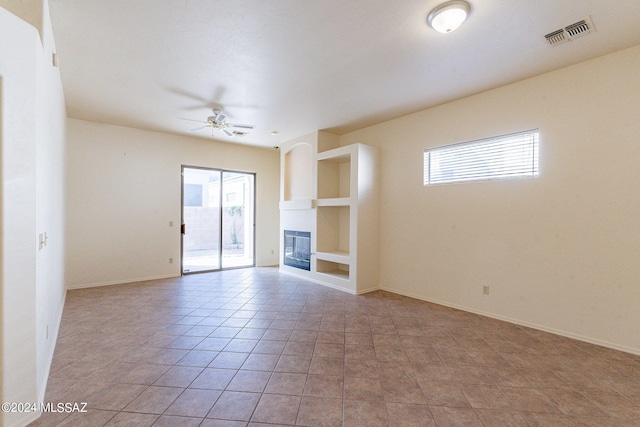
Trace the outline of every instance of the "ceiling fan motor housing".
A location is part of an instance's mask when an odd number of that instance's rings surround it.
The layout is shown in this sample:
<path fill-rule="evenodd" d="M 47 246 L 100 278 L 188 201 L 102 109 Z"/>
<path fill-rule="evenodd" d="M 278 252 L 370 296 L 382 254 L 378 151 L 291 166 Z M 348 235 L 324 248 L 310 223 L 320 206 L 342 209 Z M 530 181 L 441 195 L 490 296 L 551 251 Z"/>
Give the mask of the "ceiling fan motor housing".
<path fill-rule="evenodd" d="M 213 129 L 217 129 L 224 133 L 225 135 L 230 136 L 243 136 L 247 134 L 247 132 L 238 131 L 229 129 L 230 128 L 237 128 L 252 129 L 255 127 L 251 125 L 233 124 L 226 121 L 226 116 L 221 110 L 217 109 L 212 109 L 213 115 L 208 117 L 205 123 L 205 126 L 191 130 L 191 131 L 195 131 L 201 129 L 205 127 L 210 127 L 213 131 Z"/>

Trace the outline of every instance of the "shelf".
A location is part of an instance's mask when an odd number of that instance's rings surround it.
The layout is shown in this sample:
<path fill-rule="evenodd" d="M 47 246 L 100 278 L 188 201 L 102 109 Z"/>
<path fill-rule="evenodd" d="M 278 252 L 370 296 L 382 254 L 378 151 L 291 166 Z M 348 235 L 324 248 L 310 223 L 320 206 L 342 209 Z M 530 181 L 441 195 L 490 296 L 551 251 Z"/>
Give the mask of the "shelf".
<path fill-rule="evenodd" d="M 350 206 L 318 206 L 316 218 L 317 233 L 316 238 L 316 252 L 335 253 L 348 253 L 350 245 L 350 231 L 351 227 L 350 220 Z"/>
<path fill-rule="evenodd" d="M 349 198 L 351 190 L 351 154 L 340 149 L 337 149 L 318 155 L 317 170 L 317 177 L 318 181 L 317 194 L 318 199 L 345 198 Z M 328 154 L 334 153 L 336 155 L 326 155 Z"/>
<path fill-rule="evenodd" d="M 345 152 L 343 147 L 331 150 L 320 153 L 316 156 L 318 161 L 327 161 L 337 163 L 349 162 L 351 154 L 350 152 Z"/>
<path fill-rule="evenodd" d="M 279 202 L 279 206 L 280 210 L 292 210 L 313 209 L 313 200 L 308 199 L 306 200 L 288 200 Z"/>
<path fill-rule="evenodd" d="M 321 207 L 331 207 L 350 206 L 351 201 L 349 197 L 340 197 L 336 198 L 330 198 L 318 199 L 316 202 L 316 206 Z"/>
<path fill-rule="evenodd" d="M 333 270 L 335 271 L 319 272 L 321 271 L 317 272 L 321 275 L 331 276 L 331 277 L 343 280 L 346 282 L 350 281 L 349 280 L 349 273 L 341 270 Z"/>
<path fill-rule="evenodd" d="M 350 256 L 349 252 L 343 251 L 335 251 L 333 252 L 316 252 L 316 259 L 321 260 L 328 261 L 341 264 L 349 264 L 350 260 Z"/>
<path fill-rule="evenodd" d="M 328 261 L 318 260 L 316 263 L 317 268 L 316 269 L 319 274 L 327 275 L 347 281 L 349 280 L 349 265 L 340 263 L 332 262 Z"/>

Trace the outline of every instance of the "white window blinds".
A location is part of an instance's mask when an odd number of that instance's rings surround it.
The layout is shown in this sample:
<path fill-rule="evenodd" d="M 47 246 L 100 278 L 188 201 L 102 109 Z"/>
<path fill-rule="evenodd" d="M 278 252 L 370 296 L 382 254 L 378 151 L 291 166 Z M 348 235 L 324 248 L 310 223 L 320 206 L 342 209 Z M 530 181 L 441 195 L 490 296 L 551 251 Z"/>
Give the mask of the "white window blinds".
<path fill-rule="evenodd" d="M 424 150 L 424 185 L 483 180 L 492 180 L 534 177 L 538 176 L 538 138 L 540 132 L 537 129 L 526 131 L 441 147 Z"/>

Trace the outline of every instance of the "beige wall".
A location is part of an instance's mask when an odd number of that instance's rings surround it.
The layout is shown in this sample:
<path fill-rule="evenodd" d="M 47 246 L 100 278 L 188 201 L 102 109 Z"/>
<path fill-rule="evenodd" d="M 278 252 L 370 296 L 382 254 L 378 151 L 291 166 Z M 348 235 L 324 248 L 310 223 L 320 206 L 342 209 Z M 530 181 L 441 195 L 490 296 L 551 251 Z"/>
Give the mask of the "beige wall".
<path fill-rule="evenodd" d="M 379 146 L 382 152 L 381 237 L 381 288 L 508 320 L 640 354 L 640 150 L 640 46 L 623 51 L 342 136 L 341 145 L 359 142 Z M 540 128 L 540 178 L 527 180 L 422 186 L 422 155 L 425 148 L 534 128 Z M 483 295 L 482 286 L 490 286 L 490 295 Z"/>
<path fill-rule="evenodd" d="M 278 237 L 279 153 L 272 149 L 263 149 L 70 119 L 68 123 L 67 194 L 67 258 L 66 281 L 69 288 L 119 283 L 180 275 L 181 165 L 222 168 L 256 173 L 256 262 L 258 266 L 276 265 L 278 261 Z M 169 264 L 168 259 L 173 258 L 175 263 Z"/>

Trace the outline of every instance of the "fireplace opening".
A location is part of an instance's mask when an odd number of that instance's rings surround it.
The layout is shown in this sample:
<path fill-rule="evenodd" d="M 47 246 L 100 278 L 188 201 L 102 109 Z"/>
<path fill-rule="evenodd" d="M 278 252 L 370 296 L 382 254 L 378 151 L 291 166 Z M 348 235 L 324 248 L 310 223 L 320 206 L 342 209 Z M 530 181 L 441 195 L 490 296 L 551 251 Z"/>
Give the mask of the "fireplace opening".
<path fill-rule="evenodd" d="M 309 232 L 286 230 L 284 232 L 284 263 L 285 265 L 310 271 L 310 252 L 311 248 L 310 239 L 311 233 Z"/>

